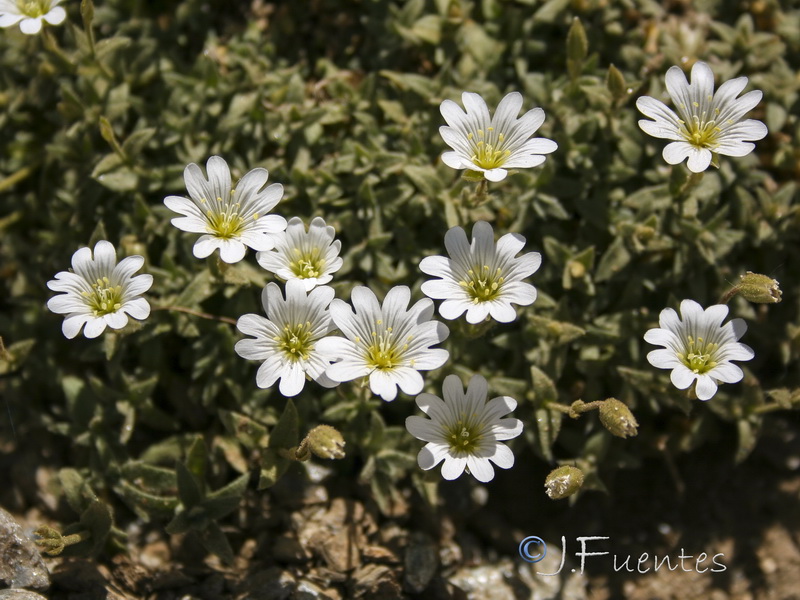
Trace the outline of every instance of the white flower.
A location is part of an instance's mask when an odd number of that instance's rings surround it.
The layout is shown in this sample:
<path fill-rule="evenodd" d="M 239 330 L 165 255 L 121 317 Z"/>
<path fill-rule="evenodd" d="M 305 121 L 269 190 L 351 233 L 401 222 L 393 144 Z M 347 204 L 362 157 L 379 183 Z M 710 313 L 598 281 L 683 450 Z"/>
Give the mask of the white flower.
<path fill-rule="evenodd" d="M 331 337 L 326 339 L 326 347 L 343 360 L 332 364 L 327 373 L 331 379 L 341 382 L 369 376 L 371 390 L 386 401 L 395 400 L 398 386 L 408 395 L 417 395 L 423 388 L 423 379 L 418 371 L 436 369 L 445 363 L 449 355 L 446 350 L 429 348 L 447 338 L 449 331 L 444 324 L 431 320 L 434 310 L 433 303 L 428 299 L 420 300 L 409 309 L 410 289 L 405 286 L 396 286 L 388 292 L 381 307 L 373 291 L 359 285 L 353 289 L 351 295 L 354 310 L 344 301 L 337 299 L 332 302 L 330 310 L 334 323 L 347 338 Z"/>
<path fill-rule="evenodd" d="M 20 29 L 23 33 L 31 35 L 39 33 L 42 27 L 42 20 L 51 25 L 59 25 L 66 19 L 66 10 L 59 5 L 62 0 L 0 0 L 0 27 L 9 27 L 19 23 Z"/>
<path fill-rule="evenodd" d="M 434 256 L 424 258 L 419 265 L 422 272 L 441 278 L 424 282 L 421 287 L 423 293 L 432 298 L 445 300 L 439 307 L 440 316 L 449 320 L 456 319 L 466 311 L 466 320 L 472 324 L 478 323 L 490 316 L 501 323 L 511 322 L 517 317 L 512 303 L 524 306 L 532 304 L 537 296 L 536 288 L 522 280 L 537 271 L 541 263 L 541 254 L 533 252 L 514 258 L 525 244 L 525 238 L 519 234 L 509 233 L 501 237 L 495 245 L 492 226 L 488 222 L 479 221 L 473 225 L 471 246 L 462 227 L 453 227 L 445 234 L 445 246 L 450 257 Z"/>
<path fill-rule="evenodd" d="M 663 150 L 663 157 L 668 164 L 675 165 L 688 158 L 687 166 L 694 173 L 704 172 L 711 163 L 714 154 L 740 157 L 749 154 L 756 146 L 749 142 L 764 138 L 768 132 L 766 127 L 761 121 L 749 119 L 742 120 L 743 116 L 757 105 L 763 96 L 761 91 L 751 91 L 740 98 L 736 98 L 746 86 L 748 79 L 743 76 L 723 83 L 714 94 L 714 74 L 705 62 L 696 62 L 692 69 L 691 76 L 692 84 L 688 83 L 682 69 L 674 65 L 666 73 L 666 88 L 677 109 L 677 114 L 663 103 L 651 97 L 645 96 L 639 98 L 636 103 L 637 108 L 646 116 L 655 120 L 639 120 L 639 127 L 651 136 L 672 140 Z"/>
<path fill-rule="evenodd" d="M 416 403 L 431 419 L 411 415 L 406 420 L 406 428 L 416 438 L 428 442 L 418 454 L 418 465 L 425 470 L 431 469 L 444 460 L 441 472 L 445 480 L 457 479 L 465 469 L 481 482 L 492 481 L 495 471 L 489 461 L 506 470 L 514 465 L 514 453 L 502 441 L 517 437 L 523 431 L 523 422 L 515 418 L 501 418 L 515 410 L 517 403 L 513 398 L 506 396 L 497 397 L 487 402 L 488 387 L 486 379 L 478 374 L 472 376 L 465 395 L 460 378 L 454 374 L 445 378 L 443 386 L 443 400 L 432 394 L 423 393 L 416 397 Z"/>
<path fill-rule="evenodd" d="M 722 326 L 722 322 L 728 314 L 728 307 L 724 305 L 714 305 L 704 310 L 698 303 L 692 300 L 683 300 L 680 305 L 681 317 L 671 308 L 663 309 L 659 317 L 659 327 L 646 331 L 644 338 L 648 343 L 665 347 L 651 352 L 647 355 L 648 361 L 657 368 L 672 369 L 671 381 L 679 389 L 687 389 L 696 381 L 695 394 L 701 400 L 708 400 L 716 393 L 718 382 L 735 383 L 743 378 L 743 371 L 730 361 L 737 360 L 745 361 L 754 358 L 754 350 L 738 341 L 748 328 L 742 319 L 736 318 Z"/>
<path fill-rule="evenodd" d="M 503 180 L 508 174 L 507 169 L 536 167 L 546 160 L 542 155 L 551 153 L 558 148 L 554 141 L 544 138 L 530 138 L 545 120 L 545 114 L 541 108 L 534 108 L 517 120 L 523 102 L 522 95 L 515 91 L 503 97 L 492 118 L 484 99 L 477 93 L 463 92 L 462 99 L 466 113 L 454 101 L 446 100 L 441 103 L 440 111 L 448 125 L 439 128 L 445 143 L 454 150 L 442 154 L 442 162 L 455 169 L 466 169 L 482 172 L 487 180 L 495 182 Z"/>
<path fill-rule="evenodd" d="M 291 280 L 286 283 L 286 299 L 276 283 L 269 283 L 262 292 L 262 302 L 267 318 L 254 314 L 246 314 L 238 319 L 237 327 L 242 333 L 255 337 L 238 341 L 235 346 L 236 353 L 243 358 L 263 361 L 257 372 L 256 383 L 261 388 L 269 388 L 280 378 L 279 391 L 286 397 L 295 396 L 302 391 L 307 376 L 325 387 L 333 387 L 337 384 L 324 375 L 334 357 L 323 347 L 324 336 L 329 332 L 331 322 L 328 307 L 334 296 L 334 290 L 327 286 L 320 286 L 307 294 L 301 281 Z"/>
<path fill-rule="evenodd" d="M 285 232 L 274 235 L 275 248 L 271 251 L 257 253 L 257 261 L 264 268 L 284 280 L 301 279 L 307 292 L 316 286 L 325 284 L 332 280 L 332 274 L 341 268 L 343 261 L 339 256 L 341 241 L 334 240 L 335 228 L 326 225 L 324 219 L 317 217 L 313 219 L 307 233 L 301 218 L 293 217 L 289 221 Z"/>
<path fill-rule="evenodd" d="M 282 216 L 267 214 L 280 200 L 283 193 L 283 185 L 273 183 L 262 190 L 268 179 L 268 170 L 261 168 L 254 169 L 244 175 L 233 190 L 230 171 L 225 160 L 218 156 L 212 156 L 207 162 L 208 181 L 203 175 L 199 166 L 193 163 L 185 167 L 184 178 L 191 199 L 171 195 L 163 201 L 169 209 L 182 215 L 172 220 L 172 224 L 183 231 L 203 234 L 194 245 L 193 252 L 196 258 L 206 258 L 219 248 L 221 259 L 227 263 L 236 263 L 244 257 L 247 246 L 257 251 L 265 251 L 273 248 L 274 242 L 272 235 L 285 230 L 286 222 Z"/>
<path fill-rule="evenodd" d="M 97 338 L 108 326 L 114 329 L 122 329 L 128 322 L 128 315 L 139 320 L 146 319 L 150 313 L 150 305 L 140 295 L 149 289 L 154 281 L 151 274 L 133 275 L 144 265 L 144 257 L 136 255 L 125 258 L 117 264 L 115 248 L 109 241 L 97 241 L 94 250 L 94 257 L 89 247 L 82 248 L 74 253 L 72 259 L 72 272 L 66 271 L 59 272 L 47 285 L 50 290 L 64 293 L 52 297 L 46 305 L 52 312 L 66 315 L 61 329 L 68 339 L 74 338 L 85 324 L 84 335 L 88 338 Z"/>

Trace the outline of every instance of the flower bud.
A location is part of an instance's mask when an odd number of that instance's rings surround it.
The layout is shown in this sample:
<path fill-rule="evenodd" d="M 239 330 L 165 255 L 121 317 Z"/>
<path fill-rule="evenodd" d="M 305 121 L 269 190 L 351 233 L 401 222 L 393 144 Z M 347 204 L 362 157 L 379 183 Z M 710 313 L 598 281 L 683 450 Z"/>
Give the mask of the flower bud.
<path fill-rule="evenodd" d="M 579 490 L 583 483 L 584 479 L 583 471 L 573 466 L 565 465 L 554 470 L 548 475 L 545 481 L 545 487 L 547 495 L 553 500 L 562 499 L 572 495 Z"/>
<path fill-rule="evenodd" d="M 340 432 L 334 428 L 328 425 L 319 425 L 310 431 L 306 438 L 309 450 L 318 457 L 328 459 L 341 459 L 345 457 L 344 447 L 345 442 Z"/>
<path fill-rule="evenodd" d="M 780 302 L 782 293 L 779 287 L 779 283 L 775 280 L 765 275 L 758 274 L 748 271 L 746 274 L 741 276 L 741 281 L 738 287 L 739 294 L 750 302 L 757 303 L 776 303 Z"/>
<path fill-rule="evenodd" d="M 628 407 L 620 401 L 610 397 L 601 404 L 599 411 L 600 420 L 604 427 L 614 435 L 619 437 L 626 438 L 637 434 L 638 423 Z"/>

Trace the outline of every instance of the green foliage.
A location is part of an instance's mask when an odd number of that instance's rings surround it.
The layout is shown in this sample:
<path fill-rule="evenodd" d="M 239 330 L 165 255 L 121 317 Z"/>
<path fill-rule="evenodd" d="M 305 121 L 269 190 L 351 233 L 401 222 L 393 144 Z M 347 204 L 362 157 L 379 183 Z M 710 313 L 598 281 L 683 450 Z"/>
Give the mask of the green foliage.
<path fill-rule="evenodd" d="M 482 373 L 494 392 L 515 397 L 526 434 L 509 444 L 518 453 L 527 444 L 546 463 L 573 462 L 586 474 L 582 491 L 602 489 L 620 468 L 635 468 L 644 455 L 667 452 L 693 451 L 725 435 L 738 435 L 737 461 L 745 459 L 773 411 L 797 409 L 800 353 L 798 230 L 800 13 L 777 2 L 706 2 L 705 10 L 641 0 L 602 2 L 563 0 L 428 0 L 315 3 L 285 3 L 273 13 L 224 2 L 136 3 L 67 3 L 68 25 L 49 28 L 57 47 L 12 28 L 0 30 L 0 282 L 2 286 L 0 388 L 19 437 L 55 449 L 64 497 L 91 536 L 66 550 L 97 554 L 115 536 L 112 518 L 156 519 L 174 533 L 192 531 L 210 551 L 229 561 L 234 556 L 220 526 L 247 493 L 265 494 L 294 463 L 281 452 L 298 446 L 301 433 L 324 421 L 343 432 L 349 456 L 334 464 L 335 477 L 363 485 L 386 514 L 410 482 L 430 501 L 433 485 L 417 471 L 415 455 L 421 444 L 406 433 L 403 420 L 418 410 L 407 396 L 389 405 L 376 400 L 356 382 L 331 391 L 309 383 L 295 402 L 255 386 L 255 366 L 232 351 L 240 335 L 229 322 L 246 313 L 264 314 L 258 298 L 269 277 L 249 253 L 244 262 L 227 267 L 193 258 L 194 236 L 172 228 L 164 197 L 185 194 L 183 168 L 219 153 L 237 177 L 260 165 L 286 190 L 277 214 L 324 217 L 338 231 L 344 264 L 331 283 L 344 300 L 356 284 L 367 284 L 381 297 L 392 285 L 405 284 L 420 298 L 420 259 L 443 252 L 446 229 L 488 219 L 498 233 L 515 232 L 527 237 L 526 251 L 541 251 L 544 265 L 531 279 L 540 297 L 513 322 L 485 331 L 450 322 L 449 364 L 426 375 L 426 391 L 440 395 L 445 375 Z M 698 59 L 711 63 L 719 82 L 744 74 L 765 97 L 752 116 L 765 121 L 771 132 L 748 157 L 723 159 L 697 182 L 682 165 L 671 168 L 660 158 L 664 142 L 646 136 L 637 126 L 636 96 L 665 97 L 663 73 L 674 64 L 688 67 Z M 780 280 L 784 302 L 764 307 L 733 299 L 730 311 L 750 323 L 744 341 L 757 351 L 741 384 L 724 386 L 707 405 L 690 400 L 670 385 L 668 374 L 649 367 L 642 334 L 657 323 L 659 311 L 688 297 L 710 306 L 749 270 Z M 522 91 L 526 109 L 542 106 L 548 118 L 538 134 L 555 140 L 560 148 L 540 167 L 518 171 L 480 197 L 469 173 L 456 173 L 441 163 L 439 103 L 466 90 L 481 93 L 492 107 L 510 90 Z M 68 267 L 73 252 L 108 238 L 123 256 L 141 254 L 156 283 L 146 296 L 155 309 L 148 320 L 93 340 L 63 338 L 59 317 L 46 310 L 47 280 Z M 592 413 L 575 422 L 551 405 L 614 396 L 632 409 L 640 425 L 636 439 L 614 439 Z"/>

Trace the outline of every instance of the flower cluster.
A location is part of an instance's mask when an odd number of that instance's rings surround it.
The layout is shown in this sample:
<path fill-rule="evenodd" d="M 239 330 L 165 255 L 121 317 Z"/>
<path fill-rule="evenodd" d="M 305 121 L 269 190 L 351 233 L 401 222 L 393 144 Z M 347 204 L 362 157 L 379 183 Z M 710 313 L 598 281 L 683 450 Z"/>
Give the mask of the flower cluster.
<path fill-rule="evenodd" d="M 0 0 L 0 27 L 6 28 L 18 24 L 22 32 L 29 35 L 39 34 L 43 26 L 43 22 L 53 25 L 60 25 L 66 19 L 66 10 L 60 4 L 61 0 Z"/>
<path fill-rule="evenodd" d="M 420 468 L 429 470 L 442 462 L 442 477 L 451 481 L 466 471 L 483 483 L 494 478 L 494 466 L 507 469 L 514 465 L 514 454 L 503 442 L 521 435 L 522 420 L 505 417 L 516 408 L 516 400 L 503 395 L 489 400 L 487 379 L 473 374 L 465 392 L 457 374 L 444 377 L 443 398 L 425 392 L 422 372 L 440 369 L 449 359 L 449 351 L 439 346 L 449 337 L 449 327 L 434 319 L 435 299 L 442 319 L 455 320 L 464 315 L 467 326 L 514 322 L 518 308 L 532 305 L 538 290 L 525 280 L 537 272 L 543 259 L 538 252 L 522 253 L 527 239 L 517 233 L 507 233 L 496 240 L 492 225 L 484 220 L 473 223 L 470 242 L 463 227 L 453 227 L 443 235 L 447 256 L 429 255 L 418 264 L 421 271 L 432 277 L 420 286 L 426 297 L 413 302 L 411 289 L 403 284 L 390 288 L 381 302 L 369 287 L 354 286 L 348 304 L 328 285 L 343 265 L 335 229 L 317 216 L 307 226 L 300 217 L 285 218 L 272 212 L 283 198 L 283 185 L 269 182 L 267 169 L 251 169 L 234 186 L 227 162 L 219 156 L 211 156 L 204 171 L 193 162 L 183 171 L 188 196 L 166 196 L 165 206 L 178 215 L 171 223 L 182 231 L 198 234 L 191 252 L 201 260 L 218 250 L 221 263 L 232 264 L 243 260 L 249 248 L 256 252 L 256 262 L 279 281 L 268 283 L 260 296 L 264 314 L 243 314 L 235 324 L 246 337 L 235 344 L 235 352 L 244 359 L 259 361 L 255 382 L 261 389 L 276 386 L 286 398 L 300 394 L 309 380 L 327 388 L 356 380 L 387 402 L 397 399 L 398 390 L 412 396 L 428 418 L 409 416 L 406 421 L 407 432 L 426 443 L 417 456 Z M 744 157 L 767 132 L 762 122 L 741 118 L 759 102 L 762 93 L 754 91 L 737 98 L 748 82 L 744 76 L 725 83 L 714 93 L 713 73 L 704 62 L 693 66 L 691 85 L 677 66 L 667 71 L 666 86 L 678 113 L 652 97 L 640 97 L 636 106 L 650 119 L 638 123 L 650 135 L 671 140 L 662 155 L 673 166 L 687 159 L 691 172 L 703 172 L 718 154 Z M 463 108 L 447 99 L 439 107 L 447 124 L 439 130 L 450 149 L 440 159 L 451 168 L 468 170 L 491 182 L 500 182 L 514 169 L 539 166 L 559 147 L 553 140 L 532 137 L 545 120 L 544 110 L 536 107 L 518 118 L 524 99 L 515 91 L 503 98 L 492 116 L 481 95 L 463 92 Z M 722 324 L 729 310 L 723 304 L 704 309 L 691 299 L 681 302 L 681 317 L 669 307 L 661 312 L 658 328 L 648 330 L 643 339 L 662 348 L 649 353 L 647 359 L 656 368 L 671 369 L 672 384 L 704 401 L 713 397 L 720 382 L 740 382 L 744 372 L 731 361 L 753 359 L 753 350 L 738 341 L 747 329 L 741 318 Z M 72 257 L 72 272 L 59 272 L 47 287 L 61 293 L 48 300 L 49 309 L 64 316 L 64 336 L 96 338 L 108 327 L 122 329 L 130 318 L 147 319 L 151 307 L 142 296 L 154 283 L 151 274 L 134 275 L 145 264 L 142 256 L 130 256 L 118 262 L 111 242 L 98 241 L 93 250 L 81 248 Z M 42 23 L 59 24 L 66 15 L 58 0 L 0 1 L 0 27 L 18 23 L 24 33 L 37 33 Z M 606 422 L 622 410 L 628 427 L 607 427 L 621 437 L 635 434 L 636 422 L 622 403 L 606 401 Z M 769 283 L 771 299 L 780 298 L 776 283 L 760 281 L 742 286 L 754 294 Z M 552 494 L 561 497 L 569 486 L 554 479 Z"/>

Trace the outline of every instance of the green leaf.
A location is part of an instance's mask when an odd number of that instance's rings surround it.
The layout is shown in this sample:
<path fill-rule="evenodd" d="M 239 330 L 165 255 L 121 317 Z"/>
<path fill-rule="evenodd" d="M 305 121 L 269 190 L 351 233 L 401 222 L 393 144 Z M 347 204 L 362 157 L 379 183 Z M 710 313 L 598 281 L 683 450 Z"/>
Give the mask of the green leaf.
<path fill-rule="evenodd" d="M 567 36 L 567 64 L 570 77 L 574 80 L 580 76 L 584 61 L 588 52 L 588 41 L 585 30 L 579 18 L 575 17 L 569 30 Z"/>
<path fill-rule="evenodd" d="M 88 553 L 91 556 L 96 556 L 100 554 L 104 548 L 107 539 L 113 525 L 113 519 L 110 507 L 98 500 L 91 503 L 81 515 L 80 520 L 80 525 L 91 533 L 91 537 L 88 541 L 90 546 Z"/>
<path fill-rule="evenodd" d="M 191 308 L 196 306 L 213 294 L 214 290 L 212 275 L 206 268 L 198 273 L 175 300 L 174 305 L 178 306 Z"/>
<path fill-rule="evenodd" d="M 89 485 L 76 469 L 68 468 L 62 468 L 58 474 L 58 478 L 65 495 L 66 500 L 70 506 L 76 513 L 81 514 L 86 510 L 91 503 L 98 499 Z"/>
<path fill-rule="evenodd" d="M 299 417 L 295 405 L 291 399 L 287 399 L 285 408 L 278 422 L 270 433 L 269 444 L 269 448 L 274 449 L 288 449 L 296 447 L 299 442 Z"/>
<path fill-rule="evenodd" d="M 220 409 L 219 412 L 220 418 L 227 431 L 232 435 L 242 444 L 249 449 L 261 448 L 266 447 L 268 440 L 268 435 L 267 428 L 244 414 Z"/>
<path fill-rule="evenodd" d="M 178 498 L 174 496 L 161 496 L 150 493 L 139 488 L 132 483 L 121 479 L 115 487 L 115 491 L 130 507 L 139 517 L 146 521 L 152 518 L 164 519 L 172 517 L 179 504 Z"/>
<path fill-rule="evenodd" d="M 217 556 L 226 564 L 232 564 L 234 560 L 234 556 L 233 551 L 225 535 L 218 524 L 212 522 L 200 535 L 204 547 L 210 552 Z"/>
<path fill-rule="evenodd" d="M 187 454 L 186 461 L 186 467 L 192 474 L 203 489 L 206 476 L 207 462 L 207 449 L 205 441 L 202 436 L 196 436 Z"/>
<path fill-rule="evenodd" d="M 563 418 L 563 413 L 545 408 L 540 408 L 535 411 L 536 425 L 538 434 L 536 440 L 539 450 L 544 458 L 548 461 L 553 461 L 552 448 L 560 431 Z"/>
<path fill-rule="evenodd" d="M 558 393 L 554 383 L 549 376 L 537 367 L 533 365 L 530 370 L 533 387 L 534 401 L 537 406 L 543 406 L 549 403 L 558 401 Z"/>
<path fill-rule="evenodd" d="M 188 510 L 200 504 L 204 497 L 201 485 L 187 466 L 180 462 L 176 463 L 176 471 L 178 490 L 178 496 L 183 506 Z"/>
<path fill-rule="evenodd" d="M 152 465 L 139 461 L 128 461 L 122 466 L 120 471 L 123 478 L 131 482 L 135 482 L 138 486 L 160 493 L 158 494 L 175 493 L 177 490 L 177 477 L 175 471 L 167 468 Z"/>
<path fill-rule="evenodd" d="M 290 460 L 280 457 L 275 451 L 265 450 L 262 454 L 261 465 L 261 469 L 257 488 L 259 491 L 273 486 L 288 469 Z"/>
<path fill-rule="evenodd" d="M 608 247 L 601 257 L 597 268 L 595 272 L 594 280 L 598 283 L 609 280 L 628 265 L 632 257 L 625 245 L 623 237 L 617 237 Z"/>

